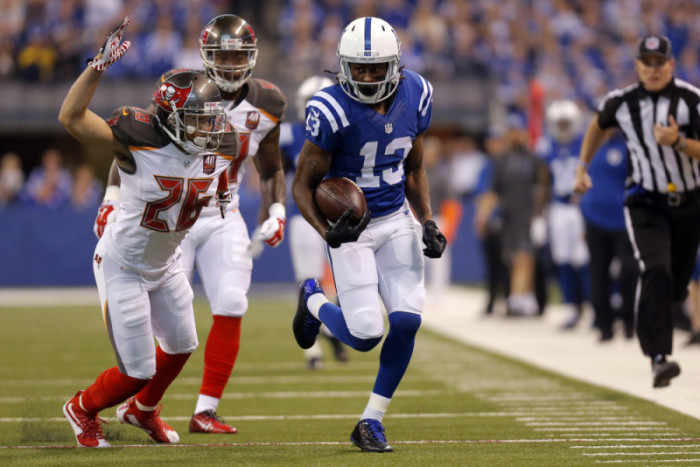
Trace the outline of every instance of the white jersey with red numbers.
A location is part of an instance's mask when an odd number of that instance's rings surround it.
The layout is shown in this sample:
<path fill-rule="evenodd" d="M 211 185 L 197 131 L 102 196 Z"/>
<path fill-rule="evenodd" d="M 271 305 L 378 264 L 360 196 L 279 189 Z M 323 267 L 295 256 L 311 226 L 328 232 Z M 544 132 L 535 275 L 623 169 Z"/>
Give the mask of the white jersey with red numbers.
<path fill-rule="evenodd" d="M 229 206 L 229 210 L 237 209 L 239 205 L 239 197 L 238 192 L 245 170 L 244 163 L 246 158 L 257 154 L 260 143 L 267 135 L 283 118 L 286 106 L 286 99 L 279 89 L 272 83 L 259 79 L 251 79 L 246 84 L 242 100 L 234 101 L 223 101 L 228 120 L 238 131 L 241 145 L 240 154 L 232 165 L 228 175 L 232 201 Z"/>
<path fill-rule="evenodd" d="M 239 208 L 239 197 L 238 192 L 245 170 L 245 161 L 249 156 L 253 157 L 257 154 L 261 141 L 282 121 L 286 108 L 286 98 L 276 85 L 265 80 L 253 78 L 247 81 L 242 90 L 242 95 L 236 100 L 223 100 L 224 107 L 230 124 L 237 130 L 240 138 L 240 151 L 228 171 L 229 187 L 232 198 L 227 210 L 234 211 Z M 219 211 L 213 203 L 202 210 L 201 216 L 220 216 Z M 174 74 L 184 71 L 202 71 L 192 69 L 180 68 L 167 71 L 160 78 L 161 83 Z"/>
<path fill-rule="evenodd" d="M 185 153 L 174 144 L 161 129 L 155 116 L 138 108 L 124 107 L 122 112 L 108 121 L 116 138 L 128 149 L 128 157 L 133 158 L 133 171 L 124 170 L 125 164 L 120 164 L 121 188 L 120 214 L 106 234 L 109 247 L 116 251 L 124 267 L 137 273 L 149 276 L 161 274 L 175 260 L 178 247 L 205 207 L 218 210 L 214 201 L 219 176 L 229 168 L 238 151 L 238 137 L 234 129 L 225 135 L 224 140 L 216 152 L 205 152 L 195 155 Z"/>

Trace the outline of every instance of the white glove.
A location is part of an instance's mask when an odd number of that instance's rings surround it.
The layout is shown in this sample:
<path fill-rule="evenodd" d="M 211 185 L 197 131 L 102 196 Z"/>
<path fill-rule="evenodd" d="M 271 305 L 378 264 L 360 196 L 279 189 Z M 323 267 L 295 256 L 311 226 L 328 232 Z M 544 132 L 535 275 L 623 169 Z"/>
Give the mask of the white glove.
<path fill-rule="evenodd" d="M 530 237 L 532 242 L 535 247 L 541 247 L 545 245 L 547 240 L 547 224 L 544 216 L 537 216 L 533 218 L 530 227 Z"/>
<path fill-rule="evenodd" d="M 269 213 L 270 217 L 260 226 L 255 230 L 253 241 L 261 241 L 272 247 L 278 246 L 282 241 L 284 237 L 284 229 L 286 225 L 286 208 L 280 203 L 273 203 L 269 208 Z"/>
<path fill-rule="evenodd" d="M 94 58 L 88 62 L 88 65 L 97 71 L 104 71 L 117 61 L 129 48 L 131 44 L 129 40 L 121 43 L 123 33 L 130 20 L 128 16 L 123 19 L 121 23 L 112 30 Z"/>
<path fill-rule="evenodd" d="M 93 230 L 97 237 L 101 238 L 108 225 L 116 221 L 119 209 L 119 200 L 120 190 L 119 186 L 111 185 L 107 187 L 103 201 L 98 211 Z"/>
<path fill-rule="evenodd" d="M 220 210 L 221 216 L 223 218 L 225 218 L 225 214 L 227 207 L 232 201 L 232 196 L 230 190 L 226 189 L 228 190 L 221 192 L 217 191 L 216 196 L 216 203 Z"/>

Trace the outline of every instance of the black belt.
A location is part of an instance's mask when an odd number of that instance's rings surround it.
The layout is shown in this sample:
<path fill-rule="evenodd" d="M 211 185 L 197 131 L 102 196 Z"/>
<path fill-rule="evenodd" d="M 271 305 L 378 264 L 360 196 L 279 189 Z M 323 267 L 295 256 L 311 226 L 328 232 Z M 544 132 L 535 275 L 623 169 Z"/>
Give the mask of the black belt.
<path fill-rule="evenodd" d="M 697 194 L 697 190 L 686 192 L 671 192 L 667 193 L 647 192 L 646 195 L 658 202 L 662 202 L 672 207 L 678 207 L 683 205 L 691 201 L 696 198 Z"/>

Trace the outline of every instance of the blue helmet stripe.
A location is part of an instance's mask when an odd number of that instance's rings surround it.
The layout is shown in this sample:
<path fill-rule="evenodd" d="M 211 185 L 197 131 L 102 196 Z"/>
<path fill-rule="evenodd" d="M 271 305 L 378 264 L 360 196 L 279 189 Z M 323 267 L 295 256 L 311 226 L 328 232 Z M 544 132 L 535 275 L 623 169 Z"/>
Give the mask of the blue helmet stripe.
<path fill-rule="evenodd" d="M 365 48 L 364 46 L 365 53 L 364 51 L 364 56 L 371 56 L 371 17 L 367 17 L 365 20 L 365 25 L 364 31 L 365 33 L 364 42 Z"/>

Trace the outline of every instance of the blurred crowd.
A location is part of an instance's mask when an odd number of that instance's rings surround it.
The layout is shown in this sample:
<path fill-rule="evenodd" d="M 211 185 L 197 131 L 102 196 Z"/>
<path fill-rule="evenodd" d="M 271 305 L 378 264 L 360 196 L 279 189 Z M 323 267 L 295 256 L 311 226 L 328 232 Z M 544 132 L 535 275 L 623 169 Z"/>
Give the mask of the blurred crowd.
<path fill-rule="evenodd" d="M 340 32 L 351 19 L 361 16 L 380 16 L 395 27 L 402 42 L 402 64 L 432 79 L 458 79 L 468 73 L 493 79 L 499 102 L 524 109 L 528 96 L 528 81 L 537 79 L 552 98 L 567 98 L 590 103 L 604 91 L 634 81 L 633 50 L 639 36 L 651 33 L 669 36 L 677 59 L 677 75 L 692 83 L 700 82 L 700 2 L 693 0 L 389 0 L 283 0 L 257 2 L 261 8 L 280 13 L 262 15 L 249 19 L 258 33 L 266 35 L 264 43 L 278 45 L 265 53 L 276 54 L 283 65 L 274 67 L 284 79 L 301 82 L 311 70 L 337 70 L 335 53 Z M 200 65 L 197 40 L 204 23 L 221 12 L 249 14 L 244 2 L 220 0 L 0 0 L 0 79 L 16 79 L 28 82 L 70 81 L 80 72 L 86 59 L 91 58 L 104 39 L 106 30 L 127 13 L 133 18 L 129 33 L 139 45 L 115 66 L 108 79 L 153 78 L 172 67 Z"/>
<path fill-rule="evenodd" d="M 308 70 L 337 70 L 335 48 L 342 29 L 354 16 L 377 16 L 387 20 L 397 31 L 402 43 L 402 64 L 432 79 L 457 79 L 470 73 L 482 74 L 493 79 L 498 100 L 510 107 L 525 108 L 528 97 L 528 81 L 533 78 L 538 80 L 552 99 L 567 98 L 589 103 L 610 89 L 634 82 L 634 50 L 637 40 L 646 33 L 663 34 L 670 38 L 678 61 L 677 74 L 692 83 L 700 83 L 700 66 L 697 59 L 700 48 L 700 2 L 688 0 L 387 0 L 380 2 L 369 0 L 290 0 L 280 17 L 280 28 L 282 54 L 290 71 L 304 74 Z"/>
<path fill-rule="evenodd" d="M 129 34 L 140 44 L 111 70 L 109 79 L 158 77 L 165 70 L 177 66 L 200 66 L 198 40 L 203 25 L 213 17 L 227 9 L 229 2 L 218 0 L 0 0 L 0 78 L 43 83 L 73 80 L 83 68 L 86 61 L 93 57 L 103 42 L 109 29 L 127 14 L 132 18 Z"/>
<path fill-rule="evenodd" d="M 15 204 L 23 206 L 37 206 L 51 208 L 60 208 L 66 206 L 71 206 L 77 210 L 85 210 L 96 211 L 101 202 L 104 189 L 103 184 L 95 178 L 94 170 L 87 164 L 78 164 L 71 170 L 64 165 L 64 157 L 57 148 L 49 148 L 42 155 L 40 165 L 30 170 L 29 174 L 25 177 L 20 157 L 17 153 L 10 151 L 0 156 L 0 209 Z"/>

